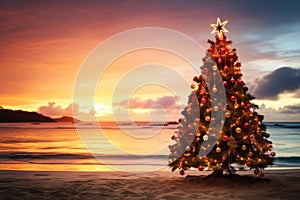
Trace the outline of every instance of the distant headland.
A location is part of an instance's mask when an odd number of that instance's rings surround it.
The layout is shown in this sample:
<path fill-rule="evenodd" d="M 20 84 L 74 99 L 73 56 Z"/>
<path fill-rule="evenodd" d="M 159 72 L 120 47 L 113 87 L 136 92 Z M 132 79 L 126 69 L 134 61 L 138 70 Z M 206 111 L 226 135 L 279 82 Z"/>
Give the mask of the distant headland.
<path fill-rule="evenodd" d="M 0 108 L 0 122 L 4 123 L 15 122 L 71 122 L 76 123 L 81 121 L 76 119 L 75 119 L 72 117 L 64 116 L 60 118 L 53 118 L 46 116 L 43 115 L 36 112 L 31 112 L 20 110 L 16 110 L 4 109 L 1 105 Z"/>

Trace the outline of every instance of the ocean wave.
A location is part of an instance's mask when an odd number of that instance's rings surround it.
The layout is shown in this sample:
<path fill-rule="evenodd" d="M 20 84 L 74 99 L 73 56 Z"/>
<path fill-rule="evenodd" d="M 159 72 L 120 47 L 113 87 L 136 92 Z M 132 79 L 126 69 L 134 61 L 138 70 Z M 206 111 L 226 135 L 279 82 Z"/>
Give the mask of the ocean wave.
<path fill-rule="evenodd" d="M 168 157 L 168 155 L 114 155 L 100 154 L 96 155 L 88 154 L 71 154 L 45 153 L 35 153 L 29 152 L 31 153 L 25 152 L 14 152 L 10 153 L 0 153 L 0 159 L 22 160 L 31 159 L 31 160 L 38 159 L 46 159 L 44 160 L 50 159 L 54 159 L 58 160 L 63 159 L 91 159 L 95 158 L 99 159 L 120 160 L 125 160 L 146 159 L 163 159 Z"/>
<path fill-rule="evenodd" d="M 157 128 L 164 129 L 177 129 L 177 127 L 167 126 L 118 126 L 120 127 L 114 126 L 87 126 L 69 127 L 28 127 L 12 127 L 0 126 L 0 131 L 1 129 L 6 130 L 4 129 L 11 130 L 16 130 L 14 129 L 21 130 L 30 130 L 34 129 L 45 130 L 77 130 L 75 129 L 82 130 L 100 130 L 98 129 L 105 130 L 126 130 L 153 129 L 159 129 Z"/>
<path fill-rule="evenodd" d="M 9 153 L 0 153 L 0 163 L 6 163 L 6 164 L 19 162 L 23 162 L 35 164 L 54 164 L 85 165 L 99 165 L 103 164 L 108 165 L 137 165 L 166 166 L 167 164 L 168 155 L 110 155 L 100 154 L 96 155 L 86 154 L 75 154 L 67 153 L 63 154 L 53 153 L 41 153 L 37 152 L 33 153 L 29 152 L 11 152 Z M 300 167 L 300 157 L 296 156 L 292 156 L 288 157 L 276 157 L 274 162 L 274 166 L 279 167 Z"/>
<path fill-rule="evenodd" d="M 52 159 L 61 160 L 93 159 L 94 158 L 98 159 L 111 160 L 141 160 L 145 159 L 150 160 L 164 160 L 169 157 L 167 156 L 169 155 L 132 155 L 130 154 L 118 155 L 100 154 L 94 155 L 86 153 L 77 154 L 65 153 L 50 153 L 30 152 L 11 152 L 7 153 L 0 153 L 0 159 L 21 160 L 33 160 L 37 159 L 42 160 Z M 275 157 L 275 163 L 294 163 L 300 165 L 300 157 L 296 156 L 290 156 L 288 157 Z"/>
<path fill-rule="evenodd" d="M 51 159 L 90 159 L 94 157 L 89 154 L 60 154 L 52 153 L 54 154 L 44 153 L 35 153 L 19 152 L 15 153 L 15 152 L 13 153 L 0 153 L 0 159 L 20 160 L 24 160 L 28 159 L 32 160 L 37 159 L 46 159 L 44 160 Z"/>
<path fill-rule="evenodd" d="M 296 129 L 300 129 L 300 123 L 298 122 L 278 122 L 274 123 L 268 122 L 266 123 L 265 123 L 268 127 L 273 128 L 281 128 Z"/>
<path fill-rule="evenodd" d="M 281 167 L 288 166 L 295 166 L 299 167 L 300 165 L 300 157 L 296 156 L 291 156 L 289 157 L 276 157 L 275 160 L 274 165 L 277 166 L 283 166 Z"/>

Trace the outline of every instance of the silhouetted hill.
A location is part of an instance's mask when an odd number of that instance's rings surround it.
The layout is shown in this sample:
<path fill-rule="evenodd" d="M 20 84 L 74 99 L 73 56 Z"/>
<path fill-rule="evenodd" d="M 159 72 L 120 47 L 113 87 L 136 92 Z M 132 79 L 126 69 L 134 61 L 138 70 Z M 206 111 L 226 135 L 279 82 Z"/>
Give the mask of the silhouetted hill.
<path fill-rule="evenodd" d="M 30 112 L 19 110 L 14 110 L 4 109 L 0 109 L 0 122 L 55 122 L 54 120 L 49 117 L 47 117 L 36 112 Z"/>
<path fill-rule="evenodd" d="M 72 117 L 66 116 L 64 116 L 60 118 L 51 118 L 57 122 L 71 122 L 76 123 L 81 122 L 81 121 Z"/>

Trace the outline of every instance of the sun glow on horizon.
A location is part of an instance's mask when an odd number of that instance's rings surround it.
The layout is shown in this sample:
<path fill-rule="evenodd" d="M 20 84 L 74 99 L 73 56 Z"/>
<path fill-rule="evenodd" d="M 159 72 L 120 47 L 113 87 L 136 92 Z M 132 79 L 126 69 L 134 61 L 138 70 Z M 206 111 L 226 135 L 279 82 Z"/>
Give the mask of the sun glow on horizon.
<path fill-rule="evenodd" d="M 102 117 L 107 115 L 111 115 L 112 113 L 112 107 L 104 104 L 94 104 L 93 108 L 94 106 L 95 116 L 98 117 Z"/>

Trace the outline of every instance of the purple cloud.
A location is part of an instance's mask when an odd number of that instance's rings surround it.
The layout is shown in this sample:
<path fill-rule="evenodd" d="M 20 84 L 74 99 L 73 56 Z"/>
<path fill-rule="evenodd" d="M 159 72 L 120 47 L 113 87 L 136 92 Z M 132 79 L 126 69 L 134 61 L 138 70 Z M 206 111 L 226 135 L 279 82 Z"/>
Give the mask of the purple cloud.
<path fill-rule="evenodd" d="M 256 84 L 254 87 L 254 94 L 257 98 L 262 99 L 278 99 L 278 95 L 284 92 L 293 92 L 299 89 L 300 87 L 300 69 L 293 68 L 289 67 L 281 67 L 257 80 L 256 78 Z"/>
<path fill-rule="evenodd" d="M 159 105 L 164 108 L 166 109 L 175 108 L 179 108 L 180 105 L 178 101 L 178 97 L 170 96 L 165 96 L 160 98 L 154 99 L 148 99 L 142 100 L 139 98 L 132 98 L 128 100 L 124 100 L 115 104 L 114 106 L 122 106 L 122 107 L 131 109 L 138 108 L 143 108 L 145 109 L 150 108 L 154 108 L 154 109 Z"/>

